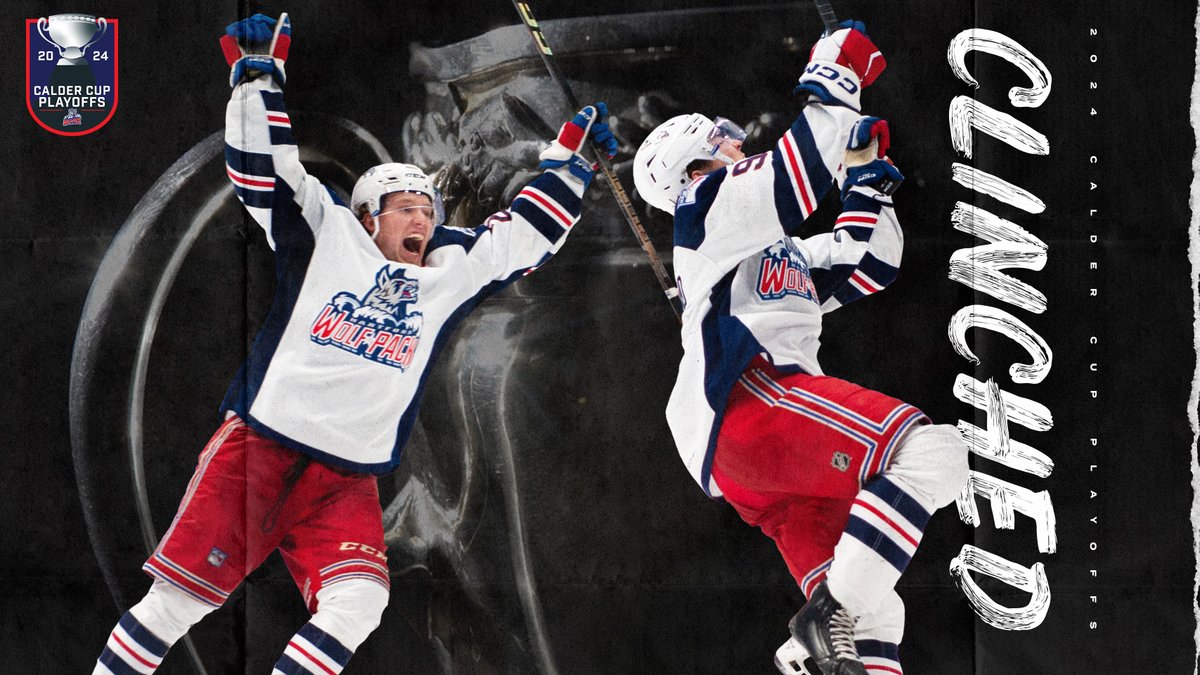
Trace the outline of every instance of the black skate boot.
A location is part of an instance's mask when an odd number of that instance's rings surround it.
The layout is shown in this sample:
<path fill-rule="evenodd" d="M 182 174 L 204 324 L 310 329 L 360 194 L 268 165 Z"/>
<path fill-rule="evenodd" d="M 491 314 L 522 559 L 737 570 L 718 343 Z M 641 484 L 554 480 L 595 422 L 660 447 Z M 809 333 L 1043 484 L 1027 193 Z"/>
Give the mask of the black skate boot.
<path fill-rule="evenodd" d="M 825 582 L 821 582 L 814 590 L 808 601 L 792 619 L 789 628 L 794 638 L 805 647 L 824 675 L 868 675 L 857 653 L 854 640 L 854 630 L 857 619 L 853 617 L 830 595 Z"/>

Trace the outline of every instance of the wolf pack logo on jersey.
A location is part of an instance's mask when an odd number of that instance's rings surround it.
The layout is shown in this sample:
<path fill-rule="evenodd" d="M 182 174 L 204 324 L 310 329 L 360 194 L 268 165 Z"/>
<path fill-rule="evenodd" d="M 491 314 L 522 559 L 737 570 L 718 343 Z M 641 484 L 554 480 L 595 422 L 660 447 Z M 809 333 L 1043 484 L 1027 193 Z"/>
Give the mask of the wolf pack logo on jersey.
<path fill-rule="evenodd" d="M 407 278 L 403 267 L 393 272 L 386 265 L 376 274 L 375 285 L 360 298 L 352 293 L 343 291 L 337 294 L 322 309 L 310 329 L 310 340 L 321 345 L 332 345 L 370 360 L 404 370 L 410 365 L 416 352 L 423 321 L 423 313 L 408 310 L 418 299 L 419 284 L 416 279 Z"/>
<path fill-rule="evenodd" d="M 118 20 L 78 13 L 63 13 L 35 19 L 26 19 L 26 109 L 41 127 L 53 133 L 66 136 L 81 136 L 95 131 L 111 121 L 117 104 Z"/>
<path fill-rule="evenodd" d="M 758 280 L 757 291 L 760 297 L 765 300 L 776 300 L 791 294 L 817 302 L 817 293 L 808 266 L 802 255 L 790 238 L 786 238 L 767 249 L 763 256 Z"/>

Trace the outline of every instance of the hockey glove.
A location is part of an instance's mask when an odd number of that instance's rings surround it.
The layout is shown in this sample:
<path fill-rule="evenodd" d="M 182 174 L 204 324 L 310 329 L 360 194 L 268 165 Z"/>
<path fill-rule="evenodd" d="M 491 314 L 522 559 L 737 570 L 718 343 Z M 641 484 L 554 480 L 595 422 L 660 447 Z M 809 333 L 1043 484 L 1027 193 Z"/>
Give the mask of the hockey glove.
<path fill-rule="evenodd" d="M 231 68 L 230 81 L 231 88 L 243 81 L 248 81 L 263 75 L 270 75 L 281 88 L 286 78 L 284 64 L 289 52 L 291 31 L 290 21 L 284 12 L 278 21 L 262 14 L 257 14 L 229 25 L 220 41 L 223 53 Z"/>
<path fill-rule="evenodd" d="M 585 142 L 590 139 L 599 153 L 603 153 L 610 160 L 616 156 L 618 144 L 606 121 L 608 114 L 607 105 L 603 102 L 598 102 L 593 106 L 586 106 L 574 115 L 573 119 L 562 125 L 557 138 L 538 157 L 543 160 L 541 168 L 546 168 L 547 163 L 553 162 L 555 166 L 560 166 L 573 156 L 579 154 Z"/>
<path fill-rule="evenodd" d="M 884 159 L 890 147 L 890 130 L 887 121 L 877 117 L 865 116 L 860 118 L 851 128 L 850 136 L 847 146 L 845 165 L 849 167 L 867 163 L 875 159 Z"/>
<path fill-rule="evenodd" d="M 846 177 L 842 185 L 841 195 L 844 203 L 854 187 L 870 188 L 883 195 L 890 196 L 896 191 L 905 178 L 888 158 L 874 159 L 868 163 L 847 168 Z"/>
<path fill-rule="evenodd" d="M 852 187 L 858 186 L 870 188 L 884 195 L 893 194 L 905 178 L 885 155 L 890 146 L 890 131 L 887 121 L 876 117 L 865 116 L 859 119 L 851 129 L 845 158 L 846 176 L 842 183 L 841 195 L 844 203 Z"/>
<path fill-rule="evenodd" d="M 882 54 L 866 34 L 865 26 L 862 22 L 844 21 L 839 29 L 817 41 L 812 50 L 809 63 L 799 81 L 794 93 L 812 96 L 826 105 L 841 105 L 859 111 L 861 89 L 873 83 L 886 67 L 886 62 Z"/>

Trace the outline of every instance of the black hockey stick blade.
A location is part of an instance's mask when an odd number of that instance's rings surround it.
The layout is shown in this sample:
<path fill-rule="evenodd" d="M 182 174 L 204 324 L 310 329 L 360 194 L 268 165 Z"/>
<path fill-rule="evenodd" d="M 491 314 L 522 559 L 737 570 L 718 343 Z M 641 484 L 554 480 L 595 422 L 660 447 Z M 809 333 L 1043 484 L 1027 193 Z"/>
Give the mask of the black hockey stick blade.
<path fill-rule="evenodd" d="M 826 36 L 832 33 L 838 28 L 839 22 L 831 4 L 830 0 L 813 0 L 824 26 Z"/>

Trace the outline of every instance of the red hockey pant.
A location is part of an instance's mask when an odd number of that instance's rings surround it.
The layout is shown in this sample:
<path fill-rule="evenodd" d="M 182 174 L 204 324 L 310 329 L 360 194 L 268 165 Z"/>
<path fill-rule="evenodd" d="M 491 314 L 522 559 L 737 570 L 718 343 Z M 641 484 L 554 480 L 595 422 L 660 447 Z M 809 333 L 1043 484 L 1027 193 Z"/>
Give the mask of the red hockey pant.
<path fill-rule="evenodd" d="M 260 565 L 271 551 L 278 548 L 311 613 L 317 610 L 316 591 L 349 579 L 368 579 L 388 588 L 389 582 L 377 483 L 373 475 L 342 471 L 312 460 L 250 429 L 241 418 L 233 417 L 220 427 L 204 450 L 171 527 L 142 569 L 205 604 L 219 607 L 247 574 Z"/>
<path fill-rule="evenodd" d="M 864 483 L 883 471 L 908 429 L 929 421 L 920 410 L 888 396 L 832 377 L 780 373 L 762 358 L 756 358 L 730 394 L 717 441 L 712 474 L 725 497 L 747 523 L 756 526 L 773 539 L 797 582 L 806 596 L 824 577 L 832 560 L 834 548 L 846 527 L 851 506 Z"/>

